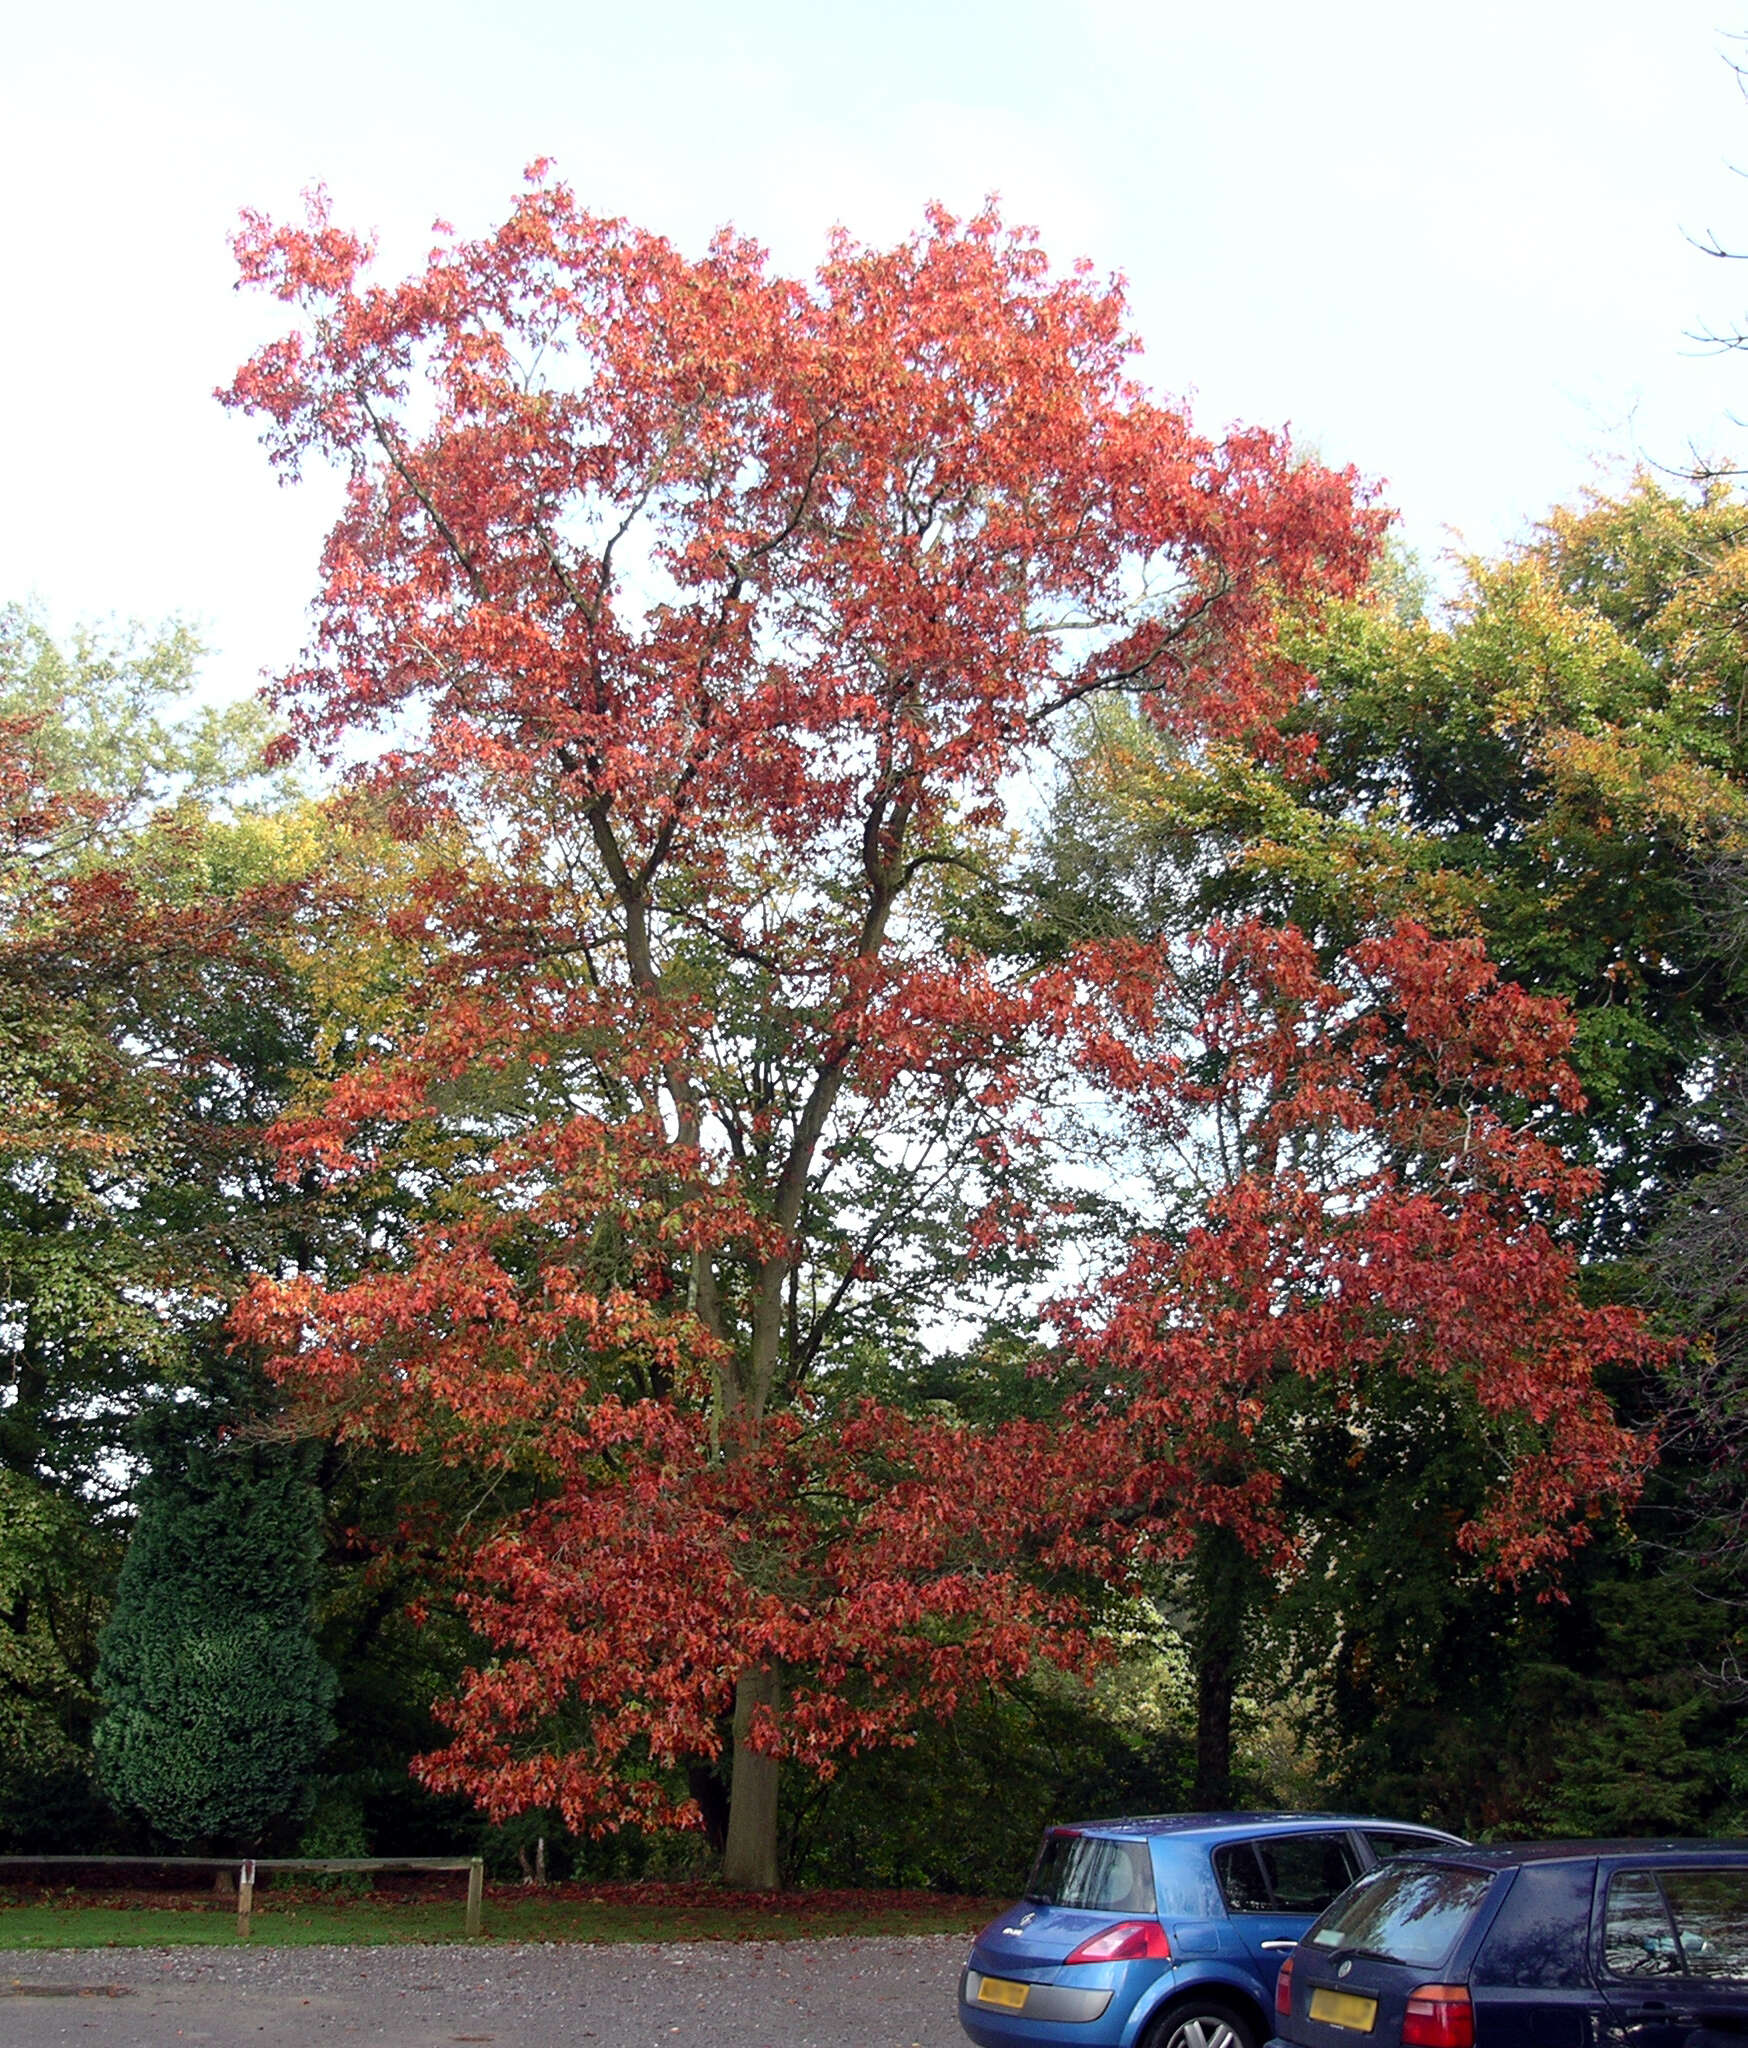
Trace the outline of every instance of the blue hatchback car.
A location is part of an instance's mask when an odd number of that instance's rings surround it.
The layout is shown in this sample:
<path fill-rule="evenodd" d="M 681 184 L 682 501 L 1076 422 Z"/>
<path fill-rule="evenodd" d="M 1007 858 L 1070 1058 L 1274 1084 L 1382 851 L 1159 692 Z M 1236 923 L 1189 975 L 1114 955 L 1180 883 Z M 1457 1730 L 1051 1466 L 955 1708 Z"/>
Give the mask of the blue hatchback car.
<path fill-rule="evenodd" d="M 1748 2036 L 1748 1842 L 1618 1841 L 1499 1846 L 1404 1858 L 1362 1880 L 1323 1914 L 1278 1974 L 1275 2048 L 1588 2048 L 1603 2041 L 1619 2048 L 1737 2048 Z"/>
<path fill-rule="evenodd" d="M 1395 1855 L 1461 1845 L 1437 1830 L 1379 1819 L 1280 1813 L 1156 1815 L 1054 1827 L 1047 1832 L 1023 1899 L 979 1933 L 960 1979 L 958 2011 L 963 2030 L 982 2048 L 1042 2048 L 1057 2042 L 1083 2048 L 1259 2048 L 1269 2032 L 1279 1965 L 1322 1910 L 1357 1879 Z"/>

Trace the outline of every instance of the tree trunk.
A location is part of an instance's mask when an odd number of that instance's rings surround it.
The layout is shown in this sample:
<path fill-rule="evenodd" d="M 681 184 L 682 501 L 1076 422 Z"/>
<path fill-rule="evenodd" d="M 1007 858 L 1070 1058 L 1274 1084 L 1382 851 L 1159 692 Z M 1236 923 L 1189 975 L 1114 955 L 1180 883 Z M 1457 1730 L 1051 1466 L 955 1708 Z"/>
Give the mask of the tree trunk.
<path fill-rule="evenodd" d="M 1231 1721 L 1234 1680 L 1232 1660 L 1206 1645 L 1198 1651 L 1195 1775 L 1192 1803 L 1200 1811 L 1226 1811 L 1232 1803 L 1231 1750 Z"/>
<path fill-rule="evenodd" d="M 1197 1620 L 1194 1648 L 1197 1710 L 1194 1804 L 1204 1811 L 1224 1810 L 1232 1805 L 1232 1706 L 1243 1648 L 1243 1626 L 1253 1568 L 1237 1540 L 1224 1528 L 1207 1529 L 1198 1542 L 1195 1565 Z"/>
<path fill-rule="evenodd" d="M 751 1748 L 749 1738 L 753 1716 L 760 1705 L 775 1711 L 779 1703 L 780 1681 L 776 1671 L 766 1668 L 745 1672 L 737 1682 L 733 1735 L 733 1759 L 723 1879 L 730 1887 L 749 1890 L 776 1890 L 778 1883 L 778 1758 Z"/>

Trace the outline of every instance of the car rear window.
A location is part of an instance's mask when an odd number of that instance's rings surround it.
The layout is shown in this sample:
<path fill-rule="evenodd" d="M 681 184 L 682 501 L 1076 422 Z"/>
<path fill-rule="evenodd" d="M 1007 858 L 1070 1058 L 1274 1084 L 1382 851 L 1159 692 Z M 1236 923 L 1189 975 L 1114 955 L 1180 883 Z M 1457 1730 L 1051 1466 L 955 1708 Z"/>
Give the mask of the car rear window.
<path fill-rule="evenodd" d="M 1068 1908 L 1146 1913 L 1156 1910 L 1150 1857 L 1144 1843 L 1066 1831 L 1054 1831 L 1046 1836 L 1024 1894 L 1029 1899 Z"/>
<path fill-rule="evenodd" d="M 1397 1861 L 1385 1866 L 1361 1883 L 1318 1921 L 1306 1940 L 1324 1950 L 1352 1949 L 1416 1967 L 1435 1968 L 1450 1954 L 1494 1882 L 1491 1872 L 1460 1867 Z"/>
<path fill-rule="evenodd" d="M 1748 1867 L 1699 1867 L 1617 1871 L 1611 1878 L 1607 1898 L 1604 1941 L 1607 1969 L 1616 1977 L 1648 1977 L 1679 1974 L 1739 1981 L 1748 1978 Z"/>

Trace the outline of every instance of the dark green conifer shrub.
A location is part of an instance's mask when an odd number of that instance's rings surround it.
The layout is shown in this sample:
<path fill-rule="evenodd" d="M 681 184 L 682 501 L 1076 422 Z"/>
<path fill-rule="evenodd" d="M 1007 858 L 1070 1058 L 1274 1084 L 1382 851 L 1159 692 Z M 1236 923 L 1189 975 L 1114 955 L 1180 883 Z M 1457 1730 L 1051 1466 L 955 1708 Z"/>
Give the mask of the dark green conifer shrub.
<path fill-rule="evenodd" d="M 160 1412 L 148 1431 L 149 1470 L 138 1491 L 139 1518 L 122 1567 L 115 1606 L 101 1641 L 96 1687 L 106 1709 L 94 1732 L 100 1777 L 111 1800 L 178 1847 L 247 1848 L 308 1812 L 313 1774 L 332 1735 L 333 1675 L 318 1655 L 312 1632 L 312 1598 L 319 1555 L 319 1498 L 296 1448 L 224 1438 L 205 1416 L 179 1405 Z M 178 1440 L 178 1421 L 193 1425 L 192 1439 Z"/>

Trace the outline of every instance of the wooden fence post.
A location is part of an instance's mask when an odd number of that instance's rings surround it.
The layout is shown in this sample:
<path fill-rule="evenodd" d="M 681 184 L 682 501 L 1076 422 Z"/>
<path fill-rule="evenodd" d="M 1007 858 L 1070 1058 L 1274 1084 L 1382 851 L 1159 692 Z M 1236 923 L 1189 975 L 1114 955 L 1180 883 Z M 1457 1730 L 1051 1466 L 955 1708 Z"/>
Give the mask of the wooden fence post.
<path fill-rule="evenodd" d="M 476 1856 L 469 1862 L 465 1932 L 468 1937 L 478 1937 L 482 1930 L 483 1858 Z"/>
<path fill-rule="evenodd" d="M 247 1939 L 251 1936 L 252 1906 L 256 1869 L 254 1860 L 244 1860 L 241 1865 L 238 1882 L 237 1931 L 240 1938 Z"/>

